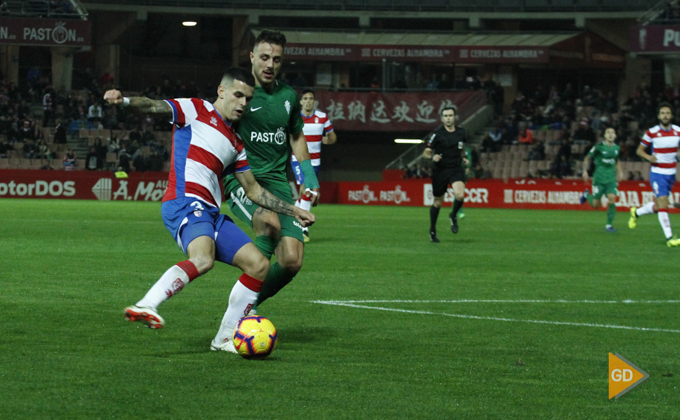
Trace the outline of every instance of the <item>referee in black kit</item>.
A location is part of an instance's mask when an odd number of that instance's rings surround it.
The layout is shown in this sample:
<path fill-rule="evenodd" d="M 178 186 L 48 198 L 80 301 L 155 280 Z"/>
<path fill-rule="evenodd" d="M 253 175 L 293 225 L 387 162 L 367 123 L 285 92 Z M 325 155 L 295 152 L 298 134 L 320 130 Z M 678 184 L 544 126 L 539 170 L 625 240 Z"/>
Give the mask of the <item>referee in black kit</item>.
<path fill-rule="evenodd" d="M 449 184 L 453 187 L 454 197 L 453 209 L 449 216 L 451 224 L 451 230 L 454 234 L 458 232 L 457 215 L 464 202 L 465 186 L 465 166 L 469 163 L 465 156 L 465 150 L 466 132 L 464 128 L 455 125 L 457 108 L 451 106 L 441 109 L 441 120 L 443 125 L 433 131 L 426 141 L 426 147 L 423 153 L 424 159 L 432 159 L 434 163 L 432 178 L 432 183 L 434 202 L 430 210 L 430 240 L 436 243 L 440 242 L 436 234 L 436 224 L 440 209 L 444 201 L 444 197 Z"/>

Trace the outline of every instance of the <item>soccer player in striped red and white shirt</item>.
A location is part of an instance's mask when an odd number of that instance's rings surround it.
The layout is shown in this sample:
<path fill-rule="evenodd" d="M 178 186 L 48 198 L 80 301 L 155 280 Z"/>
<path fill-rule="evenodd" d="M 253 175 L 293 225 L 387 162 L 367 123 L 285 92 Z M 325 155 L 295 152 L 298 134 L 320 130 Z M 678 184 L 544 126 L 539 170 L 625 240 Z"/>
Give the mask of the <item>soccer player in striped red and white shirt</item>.
<path fill-rule="evenodd" d="M 229 305 L 217 334 L 211 345 L 211 350 L 236 353 L 231 339 L 238 320 L 247 314 L 254 305 L 270 266 L 269 262 L 254 245 L 247 235 L 228 217 L 219 213 L 222 200 L 221 183 L 226 175 L 234 174 L 250 200 L 269 210 L 295 217 L 303 226 L 313 223 L 314 215 L 285 202 L 262 188 L 250 171 L 243 142 L 230 125 L 239 120 L 253 95 L 255 82 L 250 71 L 240 68 L 230 68 L 225 73 L 218 88 L 218 98 L 213 104 L 197 98 L 160 101 L 140 97 L 124 98 L 118 90 L 107 91 L 104 98 L 109 103 L 128 107 L 132 112 L 149 113 L 168 118 L 173 124 L 173 149 L 169 181 L 161 208 L 164 223 L 181 249 L 188 255 L 189 259 L 178 263 L 165 272 L 138 303 L 125 309 L 126 320 L 141 322 L 153 329 L 163 328 L 164 321 L 156 310 L 160 304 L 179 292 L 194 279 L 212 269 L 215 260 L 238 267 L 244 272 L 231 291 Z"/>
<path fill-rule="evenodd" d="M 669 202 L 669 195 L 675 182 L 678 147 L 680 140 L 680 127 L 671 124 L 672 116 L 672 106 L 667 103 L 661 103 L 658 107 L 658 117 L 660 124 L 647 130 L 636 152 L 638 156 L 650 162 L 651 166 L 649 179 L 655 195 L 655 200 L 637 209 L 632 207 L 628 226 L 632 229 L 636 227 L 636 219 L 644 214 L 658 213 L 658 218 L 666 238 L 667 246 L 671 247 L 680 246 L 680 241 L 673 236 L 668 214 Z M 652 146 L 652 155 L 646 153 L 645 148 Z"/>
<path fill-rule="evenodd" d="M 337 143 L 337 137 L 330 120 L 326 113 L 315 110 L 316 104 L 315 96 L 312 90 L 307 89 L 302 92 L 302 97 L 300 101 L 301 107 L 301 115 L 304 122 L 303 132 L 306 139 L 312 166 L 317 176 L 320 168 L 321 144 L 329 145 Z M 300 186 L 299 197 L 296 206 L 310 211 L 313 191 L 306 189 L 304 183 L 304 176 L 294 153 L 291 158 L 291 165 L 296 178 L 297 185 Z M 308 227 L 303 228 L 303 234 L 305 242 L 309 242 Z"/>

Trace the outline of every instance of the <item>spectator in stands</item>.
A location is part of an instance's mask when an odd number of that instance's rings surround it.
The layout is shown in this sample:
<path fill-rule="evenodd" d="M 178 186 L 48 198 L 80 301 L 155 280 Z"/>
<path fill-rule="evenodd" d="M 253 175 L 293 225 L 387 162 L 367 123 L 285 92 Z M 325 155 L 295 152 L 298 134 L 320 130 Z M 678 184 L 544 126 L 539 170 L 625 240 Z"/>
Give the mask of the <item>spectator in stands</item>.
<path fill-rule="evenodd" d="M 545 160 L 545 146 L 544 142 L 539 140 L 533 145 L 529 151 L 528 156 L 528 160 L 537 160 L 535 161 Z"/>
<path fill-rule="evenodd" d="M 518 139 L 519 143 L 524 144 L 533 144 L 533 136 L 530 130 L 525 127 L 521 131 Z"/>
<path fill-rule="evenodd" d="M 63 124 L 61 120 L 56 120 L 56 125 L 55 132 L 53 140 L 53 143 L 60 144 L 64 144 L 67 142 L 66 137 L 66 129 Z"/>
<path fill-rule="evenodd" d="M 48 162 L 49 166 L 51 166 L 54 158 L 54 153 L 49 146 L 45 143 L 44 139 L 41 139 L 38 143 L 37 145 L 38 149 L 38 156 L 41 160 L 45 158 Z"/>
<path fill-rule="evenodd" d="M 566 137 L 562 138 L 560 147 L 557 154 L 563 156 L 564 156 L 567 161 L 571 161 L 572 155 L 572 144 L 569 138 L 570 137 Z"/>
<path fill-rule="evenodd" d="M 91 171 L 99 170 L 101 167 L 101 162 L 99 161 L 99 157 L 97 154 L 96 149 L 94 146 L 90 148 L 89 152 L 86 157 L 85 162 L 85 169 Z"/>
<path fill-rule="evenodd" d="M 94 102 L 88 109 L 87 118 L 89 121 L 94 123 L 99 122 L 102 118 L 102 109 L 98 102 Z"/>
<path fill-rule="evenodd" d="M 11 157 L 14 147 L 7 140 L 3 140 L 5 141 L 0 142 L 0 158 L 7 158 Z"/>
<path fill-rule="evenodd" d="M 29 139 L 33 139 L 34 135 L 34 127 L 31 125 L 31 121 L 25 120 L 22 125 L 20 132 L 20 140 L 25 142 L 25 141 Z"/>
<path fill-rule="evenodd" d="M 76 155 L 72 149 L 68 149 L 65 155 L 64 156 L 63 161 L 64 169 L 70 171 L 75 170 L 78 164 Z"/>
<path fill-rule="evenodd" d="M 437 89 L 440 90 L 450 90 L 454 87 L 449 78 L 448 74 L 446 73 L 442 73 L 439 81 L 437 85 Z"/>
<path fill-rule="evenodd" d="M 107 138 L 108 146 L 108 151 L 114 153 L 118 154 L 120 151 L 122 146 L 120 141 L 115 135 L 108 139 Z"/>
<path fill-rule="evenodd" d="M 48 88 L 43 96 L 42 102 L 43 108 L 43 116 L 42 125 L 47 127 L 49 122 L 53 119 L 53 96 L 52 89 Z"/>
<path fill-rule="evenodd" d="M 490 139 L 493 141 L 493 152 L 497 152 L 501 150 L 501 146 L 503 143 L 504 137 L 504 133 L 501 125 L 499 124 L 493 129 L 489 132 Z"/>
<path fill-rule="evenodd" d="M 152 144 L 156 142 L 156 137 L 151 127 L 147 127 L 142 136 L 142 140 L 141 143 L 147 145 L 148 145 Z"/>
<path fill-rule="evenodd" d="M 635 171 L 635 174 L 633 180 L 638 181 L 642 181 L 645 179 L 640 171 Z"/>
<path fill-rule="evenodd" d="M 118 157 L 119 158 L 118 165 L 119 170 L 121 167 L 123 172 L 128 173 L 130 172 L 130 158 L 121 148 L 121 152 Z"/>
<path fill-rule="evenodd" d="M 164 163 L 164 159 L 160 156 L 156 150 L 152 150 L 151 154 L 148 160 L 148 170 L 153 171 L 162 171 L 163 169 Z"/>
<path fill-rule="evenodd" d="M 481 142 L 482 152 L 484 153 L 488 153 L 495 152 L 495 146 L 494 142 L 491 137 L 490 133 L 487 133 L 483 138 Z"/>
<path fill-rule="evenodd" d="M 142 139 L 142 135 L 136 126 L 129 132 L 128 136 L 129 140 L 138 142 L 141 144 L 147 145 L 145 141 Z"/>
<path fill-rule="evenodd" d="M 574 142 L 584 144 L 594 144 L 596 140 L 596 136 L 595 133 L 589 125 L 588 118 L 582 118 L 579 124 L 579 128 L 575 131 L 574 136 Z"/>
<path fill-rule="evenodd" d="M 107 146 L 102 144 L 102 140 L 100 137 L 96 137 L 94 143 L 94 147 L 98 160 L 98 165 L 97 169 L 102 170 L 107 158 L 108 148 Z"/>

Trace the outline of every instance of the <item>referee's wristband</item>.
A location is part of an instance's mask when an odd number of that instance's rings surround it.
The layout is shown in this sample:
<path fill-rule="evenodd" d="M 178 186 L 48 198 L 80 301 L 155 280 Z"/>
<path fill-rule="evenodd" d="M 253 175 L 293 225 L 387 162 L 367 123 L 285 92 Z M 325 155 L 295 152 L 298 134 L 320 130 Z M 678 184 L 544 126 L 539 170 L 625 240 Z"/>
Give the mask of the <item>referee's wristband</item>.
<path fill-rule="evenodd" d="M 305 187 L 311 189 L 320 187 L 317 177 L 310 160 L 305 160 L 300 163 L 300 167 L 304 176 L 304 181 Z"/>

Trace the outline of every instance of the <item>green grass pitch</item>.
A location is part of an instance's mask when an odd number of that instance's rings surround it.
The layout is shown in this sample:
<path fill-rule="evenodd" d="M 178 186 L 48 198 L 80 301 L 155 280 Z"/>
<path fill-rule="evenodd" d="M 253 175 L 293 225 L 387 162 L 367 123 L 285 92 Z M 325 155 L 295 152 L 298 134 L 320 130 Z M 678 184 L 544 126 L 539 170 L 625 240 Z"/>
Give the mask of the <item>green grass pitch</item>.
<path fill-rule="evenodd" d="M 0 203 L 0 401 L 0 419 L 97 419 L 101 418 L 178 419 L 266 418 L 273 419 L 621 419 L 678 418 L 680 367 L 680 249 L 667 249 L 656 215 L 639 219 L 636 230 L 627 229 L 627 213 L 617 213 L 615 235 L 604 232 L 605 212 L 493 210 L 467 208 L 457 236 L 450 233 L 445 209 L 439 216 L 439 245 L 428 242 L 429 209 L 322 205 L 315 210 L 319 222 L 312 228 L 302 271 L 284 291 L 261 306 L 260 313 L 272 320 L 279 330 L 279 346 L 270 358 L 251 362 L 231 354 L 211 352 L 208 347 L 225 312 L 229 291 L 241 272 L 222 264 L 159 307 L 167 326 L 158 332 L 123 320 L 122 308 L 136 302 L 168 267 L 184 258 L 160 221 L 160 203 L 139 203 L 2 199 Z M 617 352 L 650 374 L 650 378 L 618 400 L 608 400 L 608 352 Z M 680 234 L 680 217 L 671 214 L 671 222 Z"/>

